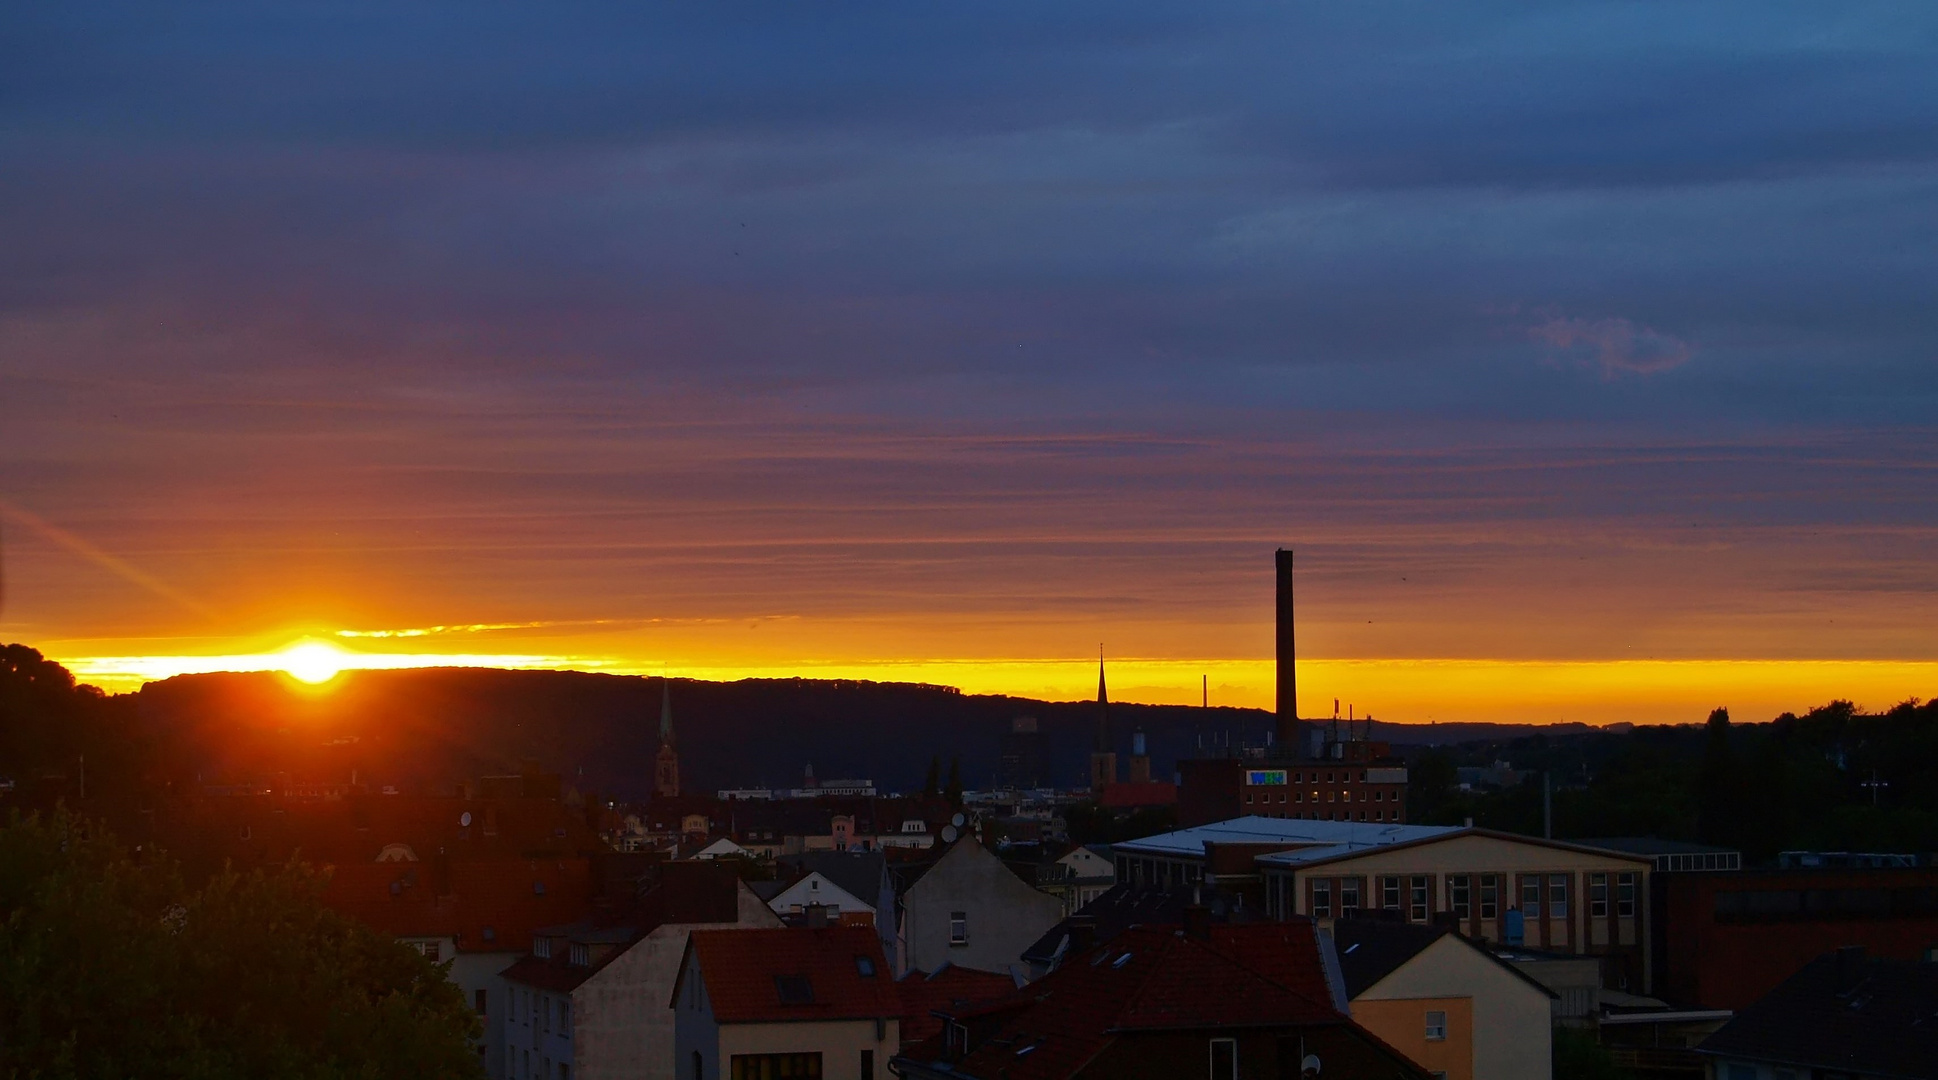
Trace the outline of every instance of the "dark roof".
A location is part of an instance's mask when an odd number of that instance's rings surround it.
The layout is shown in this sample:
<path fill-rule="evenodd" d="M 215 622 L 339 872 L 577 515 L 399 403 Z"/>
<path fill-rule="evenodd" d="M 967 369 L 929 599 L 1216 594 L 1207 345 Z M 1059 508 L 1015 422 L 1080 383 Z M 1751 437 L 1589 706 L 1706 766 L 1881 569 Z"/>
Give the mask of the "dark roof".
<path fill-rule="evenodd" d="M 901 1042 L 906 1045 L 934 1035 L 941 1030 L 943 1021 L 936 1013 L 948 1014 L 965 1009 L 1000 1001 L 1017 991 L 1016 981 L 1010 975 L 959 967 L 945 963 L 932 974 L 913 969 L 897 982 L 904 1010 L 901 1029 Z"/>
<path fill-rule="evenodd" d="M 1332 934 L 1348 999 L 1354 999 L 1442 938 L 1449 936 L 1550 998 L 1557 996 L 1553 991 L 1495 953 L 1445 929 L 1378 918 L 1342 918 L 1334 922 Z M 1567 954 L 1569 959 L 1581 959 L 1573 954 Z"/>
<path fill-rule="evenodd" d="M 1334 922 L 1333 934 L 1347 997 L 1355 998 L 1426 949 L 1448 933 L 1447 929 L 1372 919 L 1340 919 Z"/>
<path fill-rule="evenodd" d="M 1076 912 L 1051 928 L 1021 954 L 1025 961 L 1044 966 L 1055 960 L 1060 945 L 1067 953 L 1072 947 L 1062 944 L 1067 940 L 1079 942 L 1074 950 L 1109 941 L 1127 929 L 1139 925 L 1177 925 L 1182 922 L 1185 908 L 1202 898 L 1214 921 L 1246 921 L 1245 916 L 1225 893 L 1210 887 L 1179 886 L 1167 889 L 1143 885 L 1120 883 L 1105 891 Z"/>
<path fill-rule="evenodd" d="M 1860 949 L 1848 949 L 1816 959 L 1710 1036 L 1697 1049 L 1701 1053 L 1880 1077 L 1938 1079 L 1938 963 L 1867 959 Z"/>
<path fill-rule="evenodd" d="M 1677 854 L 1731 853 L 1733 849 L 1682 841 L 1661 839 L 1653 837 L 1611 837 L 1609 838 L 1581 839 L 1572 842 L 1580 845 L 1625 853 L 1651 856 Z"/>
<path fill-rule="evenodd" d="M 828 851 L 781 855 L 776 860 L 778 865 L 799 870 L 802 877 L 810 873 L 818 873 L 851 895 L 873 907 L 879 904 L 885 874 L 886 859 L 880 852 L 844 852 Z"/>
<path fill-rule="evenodd" d="M 903 1008 L 896 984 L 888 969 L 876 931 L 873 927 L 836 926 L 714 930 L 696 930 L 689 939 L 688 956 L 696 959 L 716 1023 L 738 1023 L 817 1021 L 900 1017 Z M 797 988 L 784 1001 L 783 986 Z M 672 1001 L 678 1001 L 679 986 L 676 982 Z"/>
<path fill-rule="evenodd" d="M 1208 938 L 1189 936 L 1176 927 L 1137 927 L 1066 962 L 1054 972 L 998 1003 L 949 1014 L 982 1028 L 983 1038 L 973 1051 L 949 1064 L 950 1075 L 1042 1080 L 1072 1076 L 1123 1033 L 1351 1025 L 1351 1021 L 1332 1006 L 1313 925 L 1307 919 L 1287 922 L 1211 927 Z M 905 1059 L 921 1068 L 942 1059 L 940 1040 L 932 1038 L 907 1049 Z M 1426 1075 L 1395 1055 L 1394 1064 L 1406 1076 Z"/>

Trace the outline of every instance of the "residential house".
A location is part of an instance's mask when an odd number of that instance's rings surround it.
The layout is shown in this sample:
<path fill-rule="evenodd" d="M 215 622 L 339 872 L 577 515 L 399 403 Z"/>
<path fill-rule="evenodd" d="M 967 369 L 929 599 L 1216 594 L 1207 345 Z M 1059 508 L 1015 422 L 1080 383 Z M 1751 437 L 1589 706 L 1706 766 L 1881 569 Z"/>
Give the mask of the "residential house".
<path fill-rule="evenodd" d="M 1448 1080 L 1547 1080 L 1551 1075 L 1551 1004 L 1553 992 L 1466 938 L 1446 929 L 1375 918 L 1335 919 L 1331 932 L 1353 1019 L 1412 1060 Z"/>
<path fill-rule="evenodd" d="M 939 1034 L 909 1047 L 896 1061 L 897 1074 L 911 1080 L 1118 1080 L 1311 1076 L 1427 1080 L 1431 1075 L 1349 1017 L 1339 982 L 1328 975 L 1319 934 L 1309 920 L 1221 927 L 1194 915 L 1185 926 L 1139 926 L 1073 957 L 1052 973 L 1000 1002 L 944 1011 L 945 1026 Z"/>
<path fill-rule="evenodd" d="M 508 988 L 500 972 L 530 950 L 537 928 L 584 918 L 593 903 L 593 885 L 590 861 L 581 857 L 523 860 L 452 861 L 441 856 L 430 863 L 394 858 L 387 861 L 331 866 L 322 897 L 324 904 L 401 940 L 435 962 L 449 964 L 445 971 L 484 1024 L 479 1049 L 488 1076 L 505 1076 L 504 1012 L 508 1003 Z"/>
<path fill-rule="evenodd" d="M 1648 856 L 1601 850 L 1577 844 L 1470 827 L 1435 827 L 1257 817 L 1253 816 L 1112 845 L 1121 879 L 1135 882 L 1216 884 L 1259 902 L 1275 918 L 1308 915 L 1328 927 L 1336 917 L 1371 908 L 1395 912 L 1406 922 L 1447 925 L 1474 939 L 1601 957 L 1608 987 L 1646 994 L 1652 980 L 1648 892 L 1653 863 Z"/>
<path fill-rule="evenodd" d="M 1938 1080 L 1938 962 L 1870 958 L 1861 947 L 1848 947 L 1816 959 L 1749 1006 L 1700 1044 L 1696 1051 L 1707 1062 L 1707 1080 Z"/>
<path fill-rule="evenodd" d="M 866 922 L 876 928 L 892 970 L 897 968 L 897 946 L 896 893 L 887 866 L 887 849 L 878 846 L 873 851 L 807 852 L 777 857 L 776 868 L 784 879 L 796 875 L 818 877 L 824 886 L 832 885 L 854 899 L 843 903 L 838 920 L 844 923 Z M 795 899 L 789 898 L 774 908 L 778 914 L 792 914 Z M 804 905 L 814 902 L 815 888 L 811 883 L 800 903 Z M 850 913 L 865 913 L 867 919 L 853 918 Z"/>
<path fill-rule="evenodd" d="M 1020 964 L 1023 951 L 1062 917 L 1062 901 L 1027 884 L 974 838 L 957 840 L 940 858 L 912 878 L 901 896 L 897 942 L 898 974 L 912 969 L 935 970 L 946 964 L 986 971 L 1005 972 Z"/>
<path fill-rule="evenodd" d="M 1113 887 L 1116 881 L 1115 868 L 1108 845 L 1077 845 L 1055 861 L 1061 875 L 1042 887 L 1061 899 L 1066 916 L 1073 914 Z"/>
<path fill-rule="evenodd" d="M 708 862 L 670 862 L 657 867 L 657 879 L 635 905 L 567 926 L 546 928 L 535 934 L 533 951 L 504 971 L 510 999 L 504 1015 L 506 1074 L 512 1080 L 674 1080 L 674 1015 L 666 1007 L 690 933 L 697 929 L 774 928 L 780 921 L 727 867 Z"/>
<path fill-rule="evenodd" d="M 690 935 L 668 1003 L 674 1024 L 676 1074 L 685 1080 L 878 1080 L 900 1047 L 902 1003 L 876 936 L 868 927 L 699 930 Z"/>
<path fill-rule="evenodd" d="M 992 1003 L 1011 996 L 1024 983 L 1009 974 L 982 971 L 946 965 L 935 972 L 910 971 L 896 981 L 903 1008 L 901 1035 L 905 1045 L 932 1037 L 942 1030 L 945 1016 L 961 1010 Z"/>

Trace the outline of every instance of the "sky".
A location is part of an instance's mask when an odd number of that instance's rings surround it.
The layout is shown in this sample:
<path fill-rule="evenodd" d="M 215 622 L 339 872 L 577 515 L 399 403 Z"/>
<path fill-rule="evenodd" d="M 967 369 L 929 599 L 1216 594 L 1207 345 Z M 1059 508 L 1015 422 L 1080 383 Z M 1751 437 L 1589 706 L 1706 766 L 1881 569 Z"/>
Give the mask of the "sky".
<path fill-rule="evenodd" d="M 1297 551 L 1301 712 L 1328 716 L 1333 700 L 1383 719 L 1696 722 L 1717 704 L 1748 720 L 1848 697 L 1873 708 L 1938 690 L 1938 10 L 1925 3 L 1295 4 L 106 4 L 25 0 L 0 12 L 0 639 L 28 642 L 114 690 L 178 671 L 267 665 L 298 641 L 353 665 L 458 662 L 735 678 L 766 673 L 891 678 L 1069 699 L 1092 694 L 1100 642 L 1118 699 L 1264 705 L 1272 699 L 1272 550 Z"/>

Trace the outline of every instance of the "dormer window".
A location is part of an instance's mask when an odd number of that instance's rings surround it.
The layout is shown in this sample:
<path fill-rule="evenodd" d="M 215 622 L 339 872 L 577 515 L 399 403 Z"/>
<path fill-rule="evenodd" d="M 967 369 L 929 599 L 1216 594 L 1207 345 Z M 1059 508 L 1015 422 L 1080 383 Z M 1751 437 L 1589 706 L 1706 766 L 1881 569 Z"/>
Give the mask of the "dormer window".
<path fill-rule="evenodd" d="M 570 948 L 569 962 L 574 966 L 584 967 L 589 966 L 589 947 L 583 943 L 573 943 Z"/>
<path fill-rule="evenodd" d="M 549 938 L 538 937 L 533 940 L 533 955 L 540 959 L 549 959 L 551 955 L 551 943 Z"/>

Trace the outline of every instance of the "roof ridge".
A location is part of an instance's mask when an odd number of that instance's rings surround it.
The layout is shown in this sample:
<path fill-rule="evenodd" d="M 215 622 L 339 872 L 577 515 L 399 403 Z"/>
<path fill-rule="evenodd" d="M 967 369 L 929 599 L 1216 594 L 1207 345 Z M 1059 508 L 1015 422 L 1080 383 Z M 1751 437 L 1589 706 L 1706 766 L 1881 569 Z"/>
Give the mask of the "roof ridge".
<path fill-rule="evenodd" d="M 1330 998 L 1320 1001 L 1289 985 L 1277 977 L 1260 970 L 1234 951 L 1230 952 L 1217 948 L 1210 938 L 1203 942 L 1208 949 L 1231 964 L 1305 1002 L 1321 1007 L 1326 1011 L 1338 1015 L 1350 1015 L 1341 1012 Z M 1317 928 L 1314 924 L 1314 958 L 1324 964 L 1318 953 L 1320 947 L 1316 937 Z M 1288 927 L 1297 924 L 1285 923 L 1263 923 L 1254 925 L 1271 928 Z"/>

